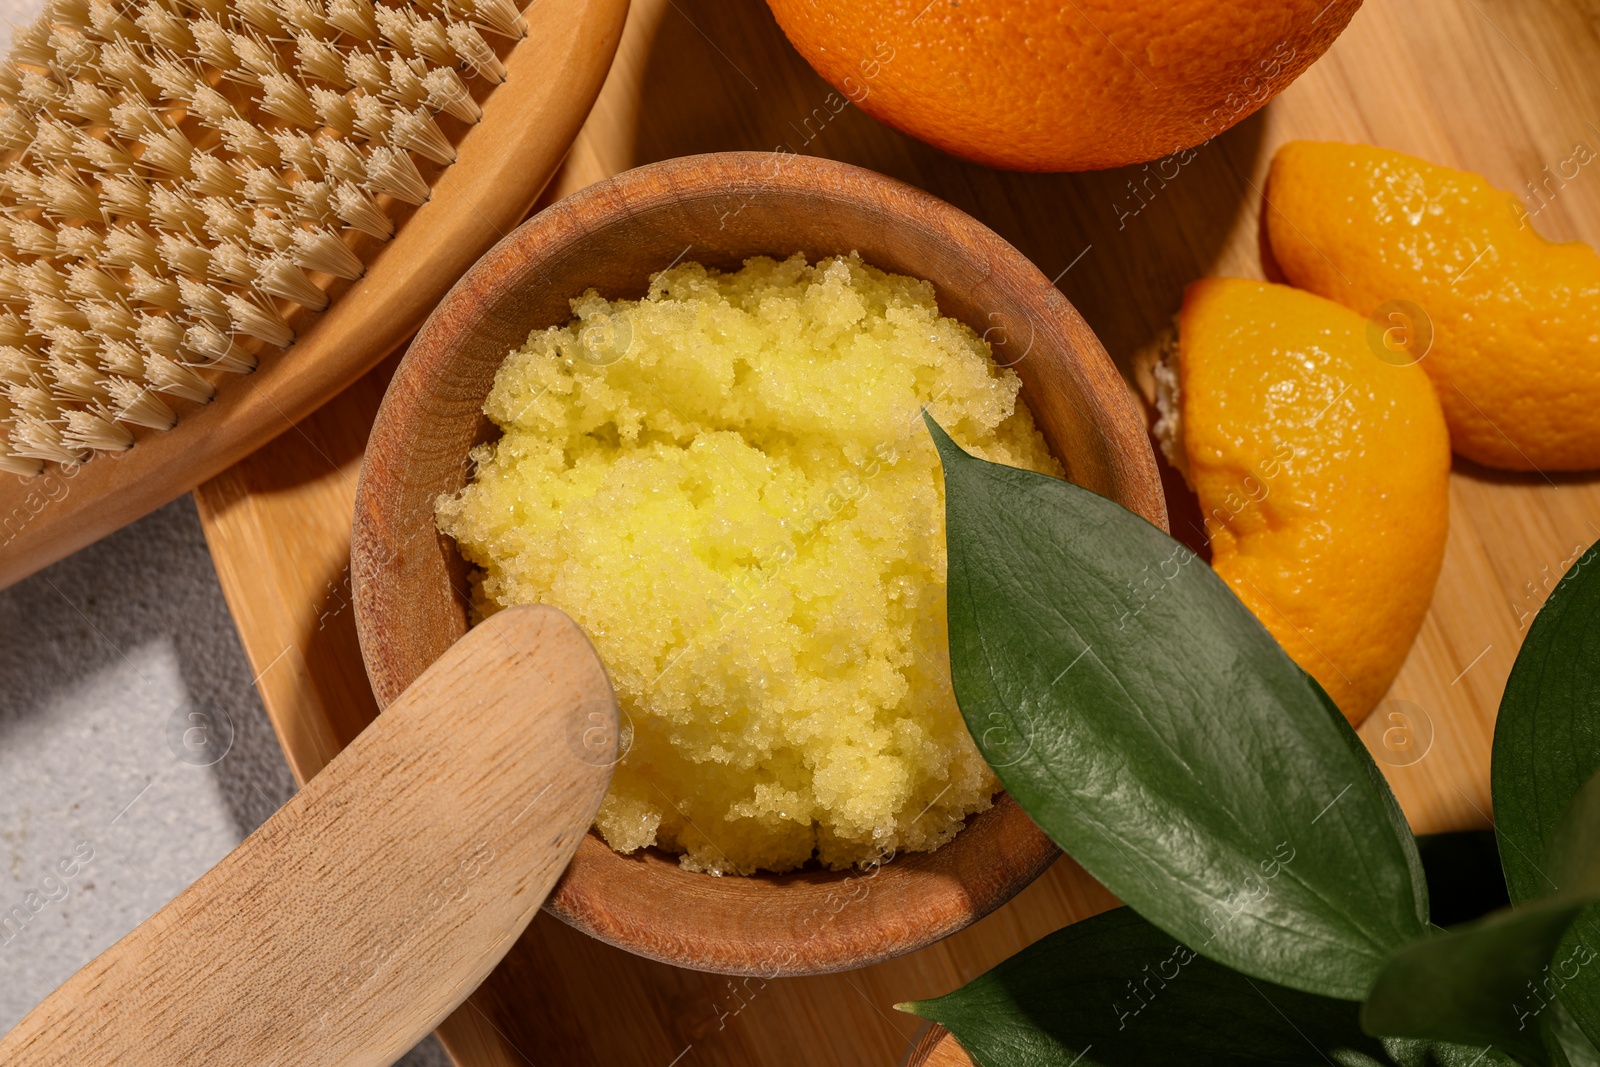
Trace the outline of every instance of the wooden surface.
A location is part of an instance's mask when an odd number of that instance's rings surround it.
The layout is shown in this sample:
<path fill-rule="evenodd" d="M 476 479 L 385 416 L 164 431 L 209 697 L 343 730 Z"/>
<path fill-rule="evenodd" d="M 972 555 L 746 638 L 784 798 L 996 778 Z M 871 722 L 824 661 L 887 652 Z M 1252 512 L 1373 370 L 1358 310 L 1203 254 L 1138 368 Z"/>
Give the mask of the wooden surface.
<path fill-rule="evenodd" d="M 904 1067 L 971 1067 L 974 1061 L 965 1052 L 948 1031 L 936 1024 L 930 1024 L 924 1032 L 919 1035 L 905 1058 Z"/>
<path fill-rule="evenodd" d="M 535 331 L 567 322 L 570 294 L 594 290 L 610 298 L 642 295 L 650 275 L 691 248 L 703 263 L 736 266 L 752 255 L 803 252 L 809 260 L 856 251 L 882 269 L 931 281 L 944 312 L 1013 340 L 994 347 L 996 361 L 1017 366 L 1037 425 L 1071 478 L 1164 526 L 1164 499 L 1139 409 L 1088 327 L 1038 269 L 990 231 L 941 200 L 870 171 L 818 157 L 726 153 L 686 157 L 631 170 L 569 196 L 511 234 L 468 272 L 424 324 L 393 376 L 367 446 L 356 503 L 351 554 L 355 620 L 368 673 L 380 706 L 388 703 L 468 630 L 471 609 L 467 571 L 455 544 L 437 532 L 434 505 L 466 483 L 471 447 L 496 431 L 481 410 L 506 353 Z M 1013 802 L 1006 801 L 974 818 L 953 843 L 863 872 L 814 871 L 718 878 L 683 870 L 665 854 L 622 857 L 592 834 L 548 903 L 548 910 L 594 937 L 656 960 L 720 973 L 771 977 L 824 973 L 867 965 L 927 946 L 1005 903 L 1055 859 L 1059 851 Z M 923 433 L 915 420 L 902 433 Z"/>
<path fill-rule="evenodd" d="M 970 211 L 1020 248 L 1057 282 L 1124 368 L 1176 313 L 1184 284 L 1203 274 L 1261 277 L 1258 235 L 1261 184 L 1273 147 L 1295 137 L 1364 140 L 1477 170 L 1514 192 L 1566 165 L 1569 176 L 1532 221 L 1547 236 L 1600 242 L 1600 168 L 1571 166 L 1576 143 L 1600 149 L 1598 7 L 1578 0 L 1369 0 L 1334 49 L 1262 112 L 1200 150 L 1185 167 L 1079 175 L 1006 175 L 962 163 L 884 129 L 838 99 L 792 52 L 758 0 L 636 0 L 612 74 L 547 201 L 633 165 L 704 150 L 788 148 L 853 161 L 918 185 Z M 475 1063 L 573 1062 L 702 1065 L 896 1064 L 920 1026 L 891 1005 L 945 992 L 1044 933 L 1110 905 L 1110 898 L 1065 859 L 1010 904 L 958 936 L 909 957 L 847 975 L 744 984 L 649 963 L 597 944 L 542 914 L 523 941 L 536 949 L 519 971 L 528 992 L 519 1004 L 484 1003 L 521 1021 L 504 1035 L 478 1030 L 527 1051 Z M 1489 825 L 1488 751 L 1496 703 L 1528 619 L 1577 547 L 1600 537 L 1600 495 L 1591 476 L 1506 475 L 1459 464 L 1452 479 L 1452 529 L 1436 602 L 1390 698 L 1362 728 L 1419 832 Z M 383 383 L 381 371 L 198 493 L 210 544 L 266 703 L 297 769 L 311 766 L 316 746 L 347 738 L 372 708 L 356 651 L 345 572 L 356 466 Z"/>
<path fill-rule="evenodd" d="M 179 404 L 180 423 L 169 431 L 139 430 L 133 450 L 98 457 L 68 472 L 52 464 L 41 479 L 0 476 L 0 516 L 12 517 L 0 555 L 1 588 L 151 511 L 256 450 L 369 370 L 407 337 L 460 274 L 523 217 L 559 165 L 603 81 L 627 11 L 627 0 L 541 0 L 528 10 L 529 34 L 505 52 L 506 80 L 481 97 L 482 119 L 457 138 L 455 162 L 441 171 L 430 165 L 432 197 L 415 211 L 404 210 L 396 236 L 385 244 L 367 238 L 360 247 L 368 268 L 360 280 L 333 288 L 331 307 L 319 315 L 301 308 L 290 319 L 298 338 L 287 350 L 264 355 L 256 372 L 222 381 L 214 401 L 203 406 Z M 41 482 L 63 487 L 41 497 Z"/>
<path fill-rule="evenodd" d="M 565 868 L 610 786 L 610 762 L 580 758 L 565 742 L 574 725 L 594 721 L 612 725 L 607 755 L 614 756 L 617 708 L 606 672 L 581 628 L 553 607 L 503 611 L 463 638 L 304 789 L 196 883 L 77 973 L 0 1041 L 0 1062 L 17 1067 L 116 1063 L 133 1067 L 210 1063 L 387 1067 L 457 1007 L 514 943 Z"/>

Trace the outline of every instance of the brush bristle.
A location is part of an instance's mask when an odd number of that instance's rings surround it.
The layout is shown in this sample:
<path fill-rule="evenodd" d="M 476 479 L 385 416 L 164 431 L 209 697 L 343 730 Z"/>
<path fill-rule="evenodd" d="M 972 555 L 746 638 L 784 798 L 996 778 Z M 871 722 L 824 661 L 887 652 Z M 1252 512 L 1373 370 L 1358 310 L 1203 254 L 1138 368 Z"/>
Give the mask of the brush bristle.
<path fill-rule="evenodd" d="M 0 80 L 0 471 L 34 477 L 46 463 L 78 464 L 98 452 L 124 451 L 138 440 L 131 428 L 169 430 L 181 417 L 162 396 L 198 404 L 213 399 L 216 375 L 247 372 L 272 350 L 293 344 L 290 309 L 324 310 L 332 279 L 357 279 L 365 268 L 354 246 L 360 234 L 387 240 L 396 230 L 387 205 L 425 203 L 430 189 L 417 160 L 448 166 L 456 151 L 436 116 L 471 124 L 482 116 L 465 77 L 499 83 L 507 72 L 484 33 L 518 39 L 528 28 L 513 0 L 48 0 L 45 16 L 16 30 Z"/>

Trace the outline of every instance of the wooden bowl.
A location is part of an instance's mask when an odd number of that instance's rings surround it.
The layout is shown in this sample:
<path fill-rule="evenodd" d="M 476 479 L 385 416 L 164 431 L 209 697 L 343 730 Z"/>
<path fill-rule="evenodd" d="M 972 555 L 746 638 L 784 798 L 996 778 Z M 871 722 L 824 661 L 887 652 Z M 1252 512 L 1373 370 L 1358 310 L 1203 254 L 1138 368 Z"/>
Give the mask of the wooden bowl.
<path fill-rule="evenodd" d="M 941 309 L 988 336 L 999 362 L 1014 366 L 1045 439 L 1073 479 L 1165 527 L 1165 507 L 1143 423 L 1123 381 L 1078 313 L 1029 260 L 975 219 L 924 192 L 858 167 L 794 154 L 726 153 L 681 158 L 637 169 L 596 184 L 547 209 L 502 240 L 456 284 L 422 327 L 392 380 L 371 433 L 356 501 L 351 568 L 361 649 L 379 704 L 386 705 L 467 630 L 466 565 L 433 523 L 434 501 L 464 484 L 467 451 L 496 432 L 480 410 L 502 358 L 535 330 L 569 320 L 569 298 L 592 286 L 610 298 L 641 297 L 652 274 L 683 258 L 732 269 L 754 254 L 818 257 L 855 251 L 880 268 L 932 281 Z M 651 850 L 623 857 L 591 833 L 545 907 L 580 930 L 645 957 L 699 970 L 764 977 L 832 972 L 871 964 L 925 946 L 966 926 L 1006 901 L 1047 867 L 1058 850 L 1005 795 L 934 853 L 905 854 L 870 872 L 803 871 L 779 876 L 719 877 L 682 871 L 673 857 Z"/>

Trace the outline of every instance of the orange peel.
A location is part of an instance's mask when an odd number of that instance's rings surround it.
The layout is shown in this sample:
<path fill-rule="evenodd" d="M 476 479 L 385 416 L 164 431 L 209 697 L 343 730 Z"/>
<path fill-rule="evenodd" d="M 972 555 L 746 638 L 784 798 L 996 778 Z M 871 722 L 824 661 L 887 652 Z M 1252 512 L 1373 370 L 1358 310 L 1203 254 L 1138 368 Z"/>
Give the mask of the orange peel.
<path fill-rule="evenodd" d="M 1270 168 L 1266 227 L 1272 253 L 1288 282 L 1373 318 L 1373 330 L 1388 338 L 1400 359 L 1416 360 L 1436 384 L 1455 451 L 1480 465 L 1515 470 L 1588 470 L 1600 465 L 1600 256 L 1586 243 L 1546 241 L 1527 224 L 1528 213 L 1513 195 L 1495 189 L 1482 176 L 1435 165 L 1395 151 L 1363 145 L 1293 141 L 1279 149 Z"/>
<path fill-rule="evenodd" d="M 1164 449 L 1184 470 L 1199 499 L 1216 571 L 1299 664 L 1319 681 L 1352 723 L 1358 723 L 1377 705 L 1400 669 L 1425 617 L 1443 558 L 1447 530 L 1450 458 L 1446 427 L 1434 389 L 1420 368 L 1381 359 L 1368 344 L 1366 319 L 1343 306 L 1286 286 L 1241 279 L 1206 279 L 1188 287 L 1179 318 L 1179 342 L 1156 372 L 1162 418 L 1156 429 Z"/>

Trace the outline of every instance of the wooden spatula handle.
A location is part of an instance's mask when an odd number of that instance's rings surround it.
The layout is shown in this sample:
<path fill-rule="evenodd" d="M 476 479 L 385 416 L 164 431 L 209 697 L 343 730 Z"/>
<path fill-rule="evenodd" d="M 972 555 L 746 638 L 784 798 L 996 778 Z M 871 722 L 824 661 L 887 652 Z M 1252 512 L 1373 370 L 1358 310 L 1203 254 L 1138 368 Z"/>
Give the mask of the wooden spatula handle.
<path fill-rule="evenodd" d="M 0 1062 L 10 1067 L 108 1065 L 387 1065 L 397 1059 L 469 995 L 520 935 L 565 867 L 607 790 L 611 771 L 604 738 L 615 740 L 615 700 L 603 668 L 581 629 L 554 608 L 515 608 L 496 614 L 463 638 L 271 819 L 201 879 L 59 988 L 0 1042 Z"/>

